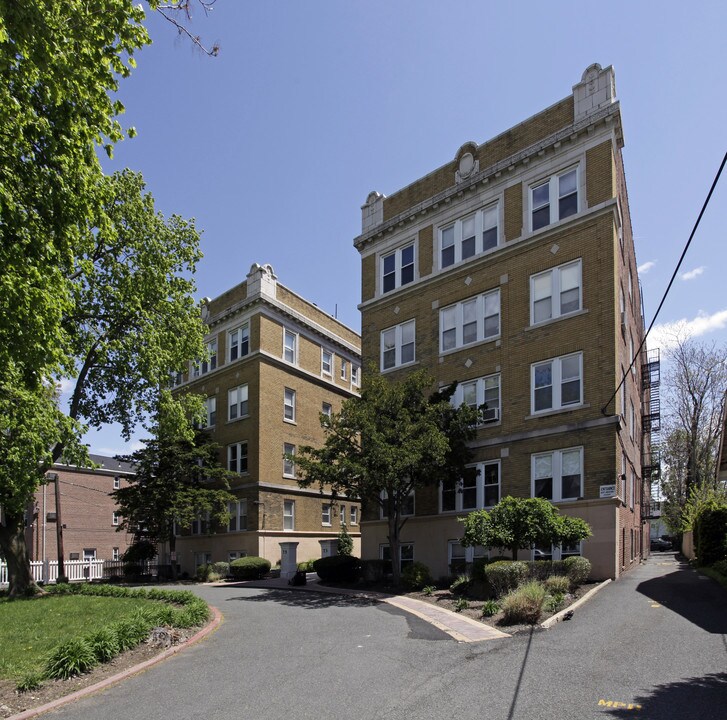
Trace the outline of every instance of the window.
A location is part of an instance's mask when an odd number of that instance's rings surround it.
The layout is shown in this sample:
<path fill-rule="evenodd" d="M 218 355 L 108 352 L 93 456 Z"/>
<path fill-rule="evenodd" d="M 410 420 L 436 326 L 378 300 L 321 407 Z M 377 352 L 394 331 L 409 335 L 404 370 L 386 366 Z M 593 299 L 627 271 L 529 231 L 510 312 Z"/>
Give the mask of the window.
<path fill-rule="evenodd" d="M 469 548 L 462 547 L 460 541 L 448 541 L 448 564 L 449 570 L 452 575 L 456 575 L 466 573 L 474 560 L 488 557 L 489 553 L 487 549 L 481 546 L 467 547 Z"/>
<path fill-rule="evenodd" d="M 183 374 L 180 370 L 180 372 L 170 372 L 170 387 L 175 387 L 181 385 L 183 378 Z"/>
<path fill-rule="evenodd" d="M 635 434 L 635 411 L 633 402 L 629 400 L 629 436 L 633 441 Z"/>
<path fill-rule="evenodd" d="M 236 559 L 244 557 L 247 557 L 247 552 L 245 551 L 230 551 L 228 554 L 228 561 L 231 562 Z"/>
<path fill-rule="evenodd" d="M 575 312 L 581 309 L 581 261 L 578 260 L 532 276 L 530 280 L 531 312 L 531 325 L 537 324 Z"/>
<path fill-rule="evenodd" d="M 285 500 L 283 506 L 283 529 L 286 531 L 291 531 L 295 529 L 295 501 L 291 500 Z"/>
<path fill-rule="evenodd" d="M 473 408 L 485 407 L 482 413 L 482 418 L 484 423 L 494 422 L 500 419 L 500 374 L 489 376 L 463 382 L 458 385 L 452 398 L 452 404 L 457 408 L 463 403 Z"/>
<path fill-rule="evenodd" d="M 625 299 L 624 294 L 623 287 L 619 285 L 619 304 L 620 314 L 621 332 L 625 337 L 626 327 Z"/>
<path fill-rule="evenodd" d="M 234 444 L 228 445 L 228 469 L 230 472 L 245 473 L 248 471 L 248 446 L 247 442 L 239 442 Z"/>
<path fill-rule="evenodd" d="M 121 558 L 120 557 L 119 547 L 113 547 L 112 550 L 112 559 L 113 561 L 117 561 Z"/>
<path fill-rule="evenodd" d="M 531 230 L 535 231 L 550 224 L 566 218 L 578 212 L 578 178 L 577 167 L 557 175 L 553 176 L 545 181 L 531 187 L 530 191 L 531 205 Z"/>
<path fill-rule="evenodd" d="M 583 451 L 581 447 L 532 455 L 532 496 L 547 499 L 554 502 L 577 499 L 583 495 Z"/>
<path fill-rule="evenodd" d="M 386 293 L 406 284 L 411 283 L 414 279 L 414 244 L 410 244 L 382 257 L 381 262 L 382 293 Z"/>
<path fill-rule="evenodd" d="M 495 338 L 500 335 L 500 291 L 498 289 L 440 310 L 440 352 L 444 352 L 465 346 L 472 343 L 479 342 Z"/>
<path fill-rule="evenodd" d="M 354 386 L 359 386 L 359 375 L 360 369 L 357 365 L 352 365 L 351 370 L 351 381 Z"/>
<path fill-rule="evenodd" d="M 322 408 L 321 412 L 325 415 L 330 418 L 332 414 L 332 405 L 329 403 L 323 402 L 322 404 Z"/>
<path fill-rule="evenodd" d="M 201 364 L 201 373 L 205 374 L 217 368 L 217 340 L 215 339 L 207 343 L 206 348 L 207 353 L 205 358 Z"/>
<path fill-rule="evenodd" d="M 453 223 L 440 230 L 440 265 L 442 269 L 461 261 L 497 247 L 498 243 L 498 224 L 499 210 L 497 204 L 493 204 Z"/>
<path fill-rule="evenodd" d="M 325 526 L 331 526 L 331 520 L 332 508 L 331 504 L 327 503 L 323 503 L 322 506 L 321 524 Z"/>
<path fill-rule="evenodd" d="M 116 475 L 113 479 L 113 489 L 115 490 L 120 489 L 121 485 L 120 477 Z"/>
<path fill-rule="evenodd" d="M 381 334 L 381 369 L 385 370 L 414 362 L 415 358 L 415 320 L 407 322 L 385 330 Z"/>
<path fill-rule="evenodd" d="M 192 521 L 191 528 L 191 534 L 195 535 L 202 534 L 207 534 L 209 526 L 209 512 L 207 512 L 198 514 L 197 518 Z"/>
<path fill-rule="evenodd" d="M 112 525 L 114 526 L 118 526 L 120 522 L 120 513 L 115 511 L 112 515 Z"/>
<path fill-rule="evenodd" d="M 346 525 L 346 509 L 345 505 L 340 505 L 339 511 L 340 523 L 342 525 Z"/>
<path fill-rule="evenodd" d="M 296 445 L 285 443 L 284 446 L 283 475 L 286 477 L 295 477 L 295 463 L 293 457 L 296 451 Z"/>
<path fill-rule="evenodd" d="M 70 561 L 79 560 L 81 555 L 77 552 L 72 552 L 70 553 L 69 554 L 69 559 Z"/>
<path fill-rule="evenodd" d="M 296 398 L 296 394 L 294 390 L 285 387 L 284 394 L 284 420 L 291 422 L 295 422 Z"/>
<path fill-rule="evenodd" d="M 350 524 L 353 525 L 357 525 L 358 523 L 358 507 L 354 506 L 350 506 Z"/>
<path fill-rule="evenodd" d="M 413 565 L 414 559 L 414 543 L 401 543 L 399 547 L 400 553 L 400 568 L 402 571 L 407 567 Z M 391 561 L 391 553 L 389 544 L 380 545 L 380 559 Z"/>
<path fill-rule="evenodd" d="M 196 552 L 194 555 L 195 563 L 195 567 L 197 568 L 203 565 L 209 565 L 211 562 L 211 553 L 204 551 L 200 552 Z"/>
<path fill-rule="evenodd" d="M 348 377 L 348 361 L 342 358 L 341 363 L 341 380 L 347 381 Z"/>
<path fill-rule="evenodd" d="M 216 397 L 212 396 L 205 399 L 205 405 L 206 417 L 205 421 L 206 423 L 205 427 L 213 427 L 216 423 Z"/>
<path fill-rule="evenodd" d="M 245 384 L 229 390 L 228 393 L 228 419 L 233 420 L 248 416 L 248 386 Z"/>
<path fill-rule="evenodd" d="M 247 323 L 233 330 L 228 333 L 228 347 L 229 361 L 231 362 L 249 354 L 249 324 Z"/>
<path fill-rule="evenodd" d="M 470 466 L 472 472 L 467 477 L 458 482 L 451 481 L 440 484 L 440 504 L 441 512 L 463 511 L 480 509 L 496 505 L 500 499 L 500 461 L 489 461 Z"/>
<path fill-rule="evenodd" d="M 230 514 L 230 518 L 228 524 L 228 532 L 247 531 L 247 500 L 240 500 L 236 502 L 230 502 L 228 505 L 228 510 Z"/>
<path fill-rule="evenodd" d="M 333 358 L 332 353 L 326 350 L 322 350 L 321 363 L 321 368 L 322 374 L 330 376 L 332 374 Z"/>
<path fill-rule="evenodd" d="M 285 361 L 292 364 L 296 364 L 297 350 L 297 335 L 289 330 L 284 330 L 283 347 L 283 357 Z"/>
<path fill-rule="evenodd" d="M 403 500 L 400 514 L 402 517 L 407 516 L 413 516 L 415 513 L 415 493 L 413 488 Z M 388 517 L 388 509 L 385 502 L 380 507 L 380 514 L 382 520 Z M 380 497 L 385 501 L 387 496 L 386 491 L 381 491 Z"/>
<path fill-rule="evenodd" d="M 96 560 L 96 548 L 83 548 L 83 560 L 85 561 Z"/>
<path fill-rule="evenodd" d="M 577 542 L 572 544 L 556 545 L 549 546 L 545 545 L 534 545 L 532 552 L 532 556 L 534 561 L 549 560 L 564 560 L 568 557 L 581 555 L 581 543 Z"/>
<path fill-rule="evenodd" d="M 582 403 L 582 353 L 573 354 L 533 364 L 531 368 L 532 403 L 532 413 L 559 409 Z"/>
<path fill-rule="evenodd" d="M 633 469 L 631 469 L 630 476 L 630 483 L 629 506 L 633 511 L 635 502 L 635 487 L 636 481 L 635 474 Z"/>
<path fill-rule="evenodd" d="M 629 357 L 631 361 L 631 373 L 634 378 L 636 374 L 636 364 L 634 354 L 634 346 L 633 335 L 629 333 Z"/>

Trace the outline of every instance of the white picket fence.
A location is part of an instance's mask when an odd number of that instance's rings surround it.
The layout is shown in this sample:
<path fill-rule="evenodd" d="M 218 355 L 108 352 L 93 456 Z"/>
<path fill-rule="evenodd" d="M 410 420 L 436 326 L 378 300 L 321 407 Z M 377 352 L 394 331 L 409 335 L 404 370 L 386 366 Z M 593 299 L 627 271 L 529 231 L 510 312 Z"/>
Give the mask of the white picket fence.
<path fill-rule="evenodd" d="M 70 582 L 78 582 L 99 579 L 103 578 L 103 569 L 104 561 L 97 559 L 64 561 L 64 571 Z M 58 575 L 58 561 L 32 561 L 31 566 L 31 572 L 34 580 L 38 582 L 55 583 Z M 7 565 L 4 561 L 0 560 L 0 587 L 8 585 Z"/>

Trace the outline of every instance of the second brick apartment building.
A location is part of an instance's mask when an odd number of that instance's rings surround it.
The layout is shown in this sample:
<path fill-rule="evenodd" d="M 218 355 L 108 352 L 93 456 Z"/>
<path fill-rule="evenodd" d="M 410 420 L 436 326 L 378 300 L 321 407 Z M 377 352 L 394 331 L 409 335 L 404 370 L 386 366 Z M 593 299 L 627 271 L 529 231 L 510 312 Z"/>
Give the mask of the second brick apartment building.
<path fill-rule="evenodd" d="M 592 526 L 593 537 L 576 546 L 534 548 L 522 558 L 560 558 L 580 553 L 592 560 L 594 577 L 617 577 L 648 552 L 649 528 L 641 508 L 643 486 L 652 471 L 649 458 L 649 401 L 654 368 L 642 353 L 628 370 L 645 332 L 622 156 L 623 135 L 613 69 L 591 65 L 567 97 L 488 142 L 462 144 L 453 160 L 388 197 L 372 192 L 362 209 L 362 233 L 354 241 L 362 260 L 362 328 L 364 365 L 372 361 L 393 380 L 416 368 L 426 367 L 440 386 L 458 380 L 457 402 L 487 406 L 486 417 L 472 446 L 479 474 L 470 487 L 439 487 L 416 492 L 402 535 L 402 563 L 416 559 L 427 564 L 435 576 L 446 575 L 454 564 L 489 552 L 486 548 L 464 550 L 458 542 L 463 529 L 456 519 L 471 510 L 491 507 L 506 495 L 548 498 L 565 514 L 581 517 Z M 386 522 L 376 516 L 365 518 L 362 553 L 364 558 L 383 557 L 387 551 Z"/>
<path fill-rule="evenodd" d="M 356 555 L 360 550 L 360 505 L 352 499 L 338 497 L 334 505 L 316 490 L 298 488 L 295 463 L 284 459 L 284 453 L 294 453 L 299 446 L 324 443 L 319 413 L 338 412 L 344 400 L 357 394 L 361 382 L 360 335 L 280 283 L 271 266 L 254 264 L 244 281 L 202 306 L 203 319 L 208 327 L 207 342 L 208 358 L 175 375 L 173 382 L 180 392 L 189 391 L 204 395 L 207 408 L 207 423 L 215 442 L 221 446 L 222 460 L 234 475 L 230 488 L 237 499 L 230 506 L 230 519 L 226 528 L 212 528 L 203 516 L 189 528 L 181 528 L 177 543 L 177 561 L 183 571 L 193 573 L 198 565 L 247 555 L 262 556 L 274 564 L 281 559 L 280 542 L 298 542 L 297 558 L 302 561 L 335 553 L 340 528 L 346 526 L 354 541 Z"/>

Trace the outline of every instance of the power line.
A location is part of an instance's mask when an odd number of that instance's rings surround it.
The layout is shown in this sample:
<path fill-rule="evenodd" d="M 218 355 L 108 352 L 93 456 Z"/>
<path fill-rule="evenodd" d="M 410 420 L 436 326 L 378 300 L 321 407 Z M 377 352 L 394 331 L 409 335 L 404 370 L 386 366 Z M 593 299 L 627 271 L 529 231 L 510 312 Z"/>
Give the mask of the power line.
<path fill-rule="evenodd" d="M 628 376 L 628 373 L 634 365 L 644 346 L 647 338 L 662 308 L 692 241 L 718 182 L 727 160 L 727 154 L 726 152 L 696 221 L 672 276 L 654 316 L 636 352 L 633 357 L 629 366 L 624 373 L 621 381 L 607 402 L 601 409 L 602 415 L 607 415 L 607 408 L 614 399 Z"/>

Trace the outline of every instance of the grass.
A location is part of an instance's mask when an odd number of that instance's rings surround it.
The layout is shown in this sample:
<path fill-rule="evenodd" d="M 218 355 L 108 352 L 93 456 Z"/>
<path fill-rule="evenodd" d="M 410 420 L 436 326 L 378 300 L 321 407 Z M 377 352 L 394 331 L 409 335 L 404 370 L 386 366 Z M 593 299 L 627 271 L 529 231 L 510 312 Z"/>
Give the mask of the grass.
<path fill-rule="evenodd" d="M 52 650 L 62 643 L 102 628 L 131 616 L 141 608 L 158 608 L 159 602 L 135 598 L 121 598 L 68 595 L 64 596 L 49 596 L 24 600 L 0 600 L 0 678 L 14 680 L 42 671 L 46 659 Z"/>

